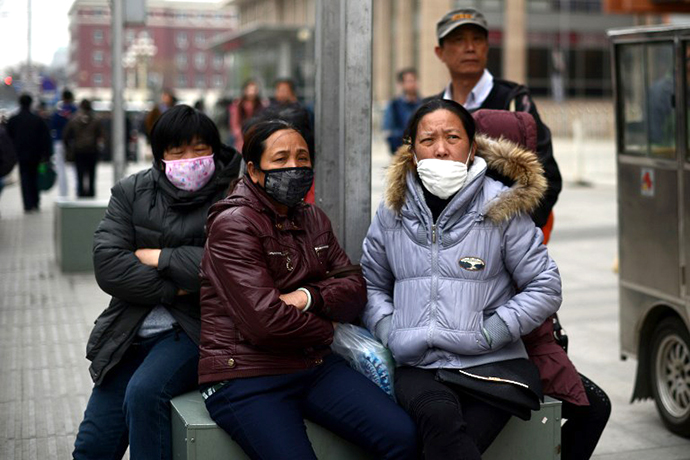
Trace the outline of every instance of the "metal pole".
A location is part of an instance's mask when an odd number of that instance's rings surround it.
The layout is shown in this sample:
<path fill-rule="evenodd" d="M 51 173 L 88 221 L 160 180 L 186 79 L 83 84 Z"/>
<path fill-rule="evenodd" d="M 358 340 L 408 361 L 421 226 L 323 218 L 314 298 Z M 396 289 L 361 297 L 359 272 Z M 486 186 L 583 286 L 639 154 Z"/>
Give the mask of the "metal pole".
<path fill-rule="evenodd" d="M 125 126 L 123 101 L 124 81 L 124 74 L 122 58 L 123 52 L 123 0 L 111 0 L 112 60 L 112 112 L 111 125 L 112 131 L 111 141 L 113 168 L 113 177 L 114 183 L 123 177 L 125 172 Z"/>
<path fill-rule="evenodd" d="M 372 74 L 372 0 L 318 0 L 316 12 L 316 105 L 315 110 L 316 160 L 316 202 L 327 214 L 332 222 L 334 231 L 340 243 L 353 261 L 358 262 L 361 256 L 361 246 L 371 220 L 371 106 Z"/>
<path fill-rule="evenodd" d="M 31 94 L 35 93 L 34 92 L 34 80 L 32 68 L 32 55 L 31 51 L 32 45 L 32 0 L 27 0 L 27 56 L 26 71 L 25 88 L 24 92 Z"/>

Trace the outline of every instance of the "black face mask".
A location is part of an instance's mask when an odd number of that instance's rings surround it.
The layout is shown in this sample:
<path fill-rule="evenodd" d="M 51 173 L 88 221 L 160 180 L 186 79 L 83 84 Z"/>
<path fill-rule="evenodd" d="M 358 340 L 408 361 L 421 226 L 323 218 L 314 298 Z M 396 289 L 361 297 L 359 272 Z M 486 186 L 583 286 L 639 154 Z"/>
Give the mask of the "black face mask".
<path fill-rule="evenodd" d="M 293 168 L 287 168 L 264 170 L 265 178 L 265 183 L 264 188 L 267 194 L 280 203 L 289 207 L 292 207 L 302 201 L 311 187 L 313 182 L 314 174 L 313 169 L 308 167 L 297 167 Z"/>

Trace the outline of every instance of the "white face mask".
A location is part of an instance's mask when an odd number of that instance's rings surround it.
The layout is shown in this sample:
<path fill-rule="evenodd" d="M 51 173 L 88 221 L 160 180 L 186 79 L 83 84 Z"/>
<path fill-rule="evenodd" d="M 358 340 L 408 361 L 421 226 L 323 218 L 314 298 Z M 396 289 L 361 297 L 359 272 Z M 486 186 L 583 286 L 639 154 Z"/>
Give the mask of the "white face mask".
<path fill-rule="evenodd" d="M 467 180 L 470 154 L 467 159 L 466 164 L 458 161 L 435 159 L 425 159 L 417 161 L 417 172 L 419 177 L 426 189 L 434 195 L 442 199 L 446 199 L 454 194 L 464 186 Z"/>

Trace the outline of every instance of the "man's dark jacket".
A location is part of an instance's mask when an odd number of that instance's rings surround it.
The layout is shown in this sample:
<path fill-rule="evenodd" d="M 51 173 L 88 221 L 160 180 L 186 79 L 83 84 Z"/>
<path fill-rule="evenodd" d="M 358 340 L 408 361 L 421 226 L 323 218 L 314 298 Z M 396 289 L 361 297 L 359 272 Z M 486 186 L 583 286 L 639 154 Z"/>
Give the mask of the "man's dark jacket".
<path fill-rule="evenodd" d="M 200 330 L 199 307 L 199 269 L 206 237 L 204 229 L 208 210 L 212 204 L 224 197 L 232 180 L 238 176 L 240 157 L 233 149 L 216 153 L 216 172 L 214 178 L 203 188 L 196 192 L 183 191 L 172 185 L 158 165 L 119 181 L 112 189 L 112 194 L 105 216 L 94 234 L 93 260 L 96 279 L 101 289 L 112 296 L 111 304 L 97 319 L 87 345 L 87 359 L 91 360 L 90 373 L 96 385 L 100 384 L 108 371 L 118 363 L 135 338 L 140 326 L 147 315 L 155 306 L 162 304 L 168 309 L 184 332 L 198 345 Z M 135 255 L 135 251 L 142 248 L 161 249 L 158 268 L 143 265 Z M 187 291 L 187 295 L 177 295 L 178 290 Z"/>
<path fill-rule="evenodd" d="M 37 115 L 33 113 L 28 109 L 21 109 L 19 113 L 10 118 L 7 124 L 7 131 L 14 144 L 14 148 L 19 162 L 33 163 L 37 163 L 50 157 L 52 146 L 49 130 L 45 122 Z"/>
<path fill-rule="evenodd" d="M 554 157 L 550 130 L 543 122 L 540 117 L 535 104 L 527 88 L 516 83 L 500 79 L 494 78 L 493 83 L 493 88 L 479 109 L 510 110 L 530 113 L 535 119 L 537 126 L 537 154 L 544 169 L 546 178 L 548 182 L 548 187 L 541 204 L 531 215 L 537 227 L 543 227 L 547 222 L 549 215 L 557 200 L 562 187 L 562 178 L 557 164 Z M 505 183 L 511 183 L 509 179 L 492 172 L 488 175 Z M 443 92 L 433 98 L 443 98 Z"/>

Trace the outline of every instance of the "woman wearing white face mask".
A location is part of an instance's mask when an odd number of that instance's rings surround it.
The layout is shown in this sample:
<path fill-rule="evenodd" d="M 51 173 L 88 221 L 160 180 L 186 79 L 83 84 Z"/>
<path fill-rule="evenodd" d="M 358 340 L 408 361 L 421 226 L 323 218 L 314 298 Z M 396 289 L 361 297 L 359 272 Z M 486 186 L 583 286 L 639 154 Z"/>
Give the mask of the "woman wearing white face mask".
<path fill-rule="evenodd" d="M 106 214 L 94 235 L 94 272 L 100 287 L 112 297 L 110 304 L 97 320 L 87 345 L 87 357 L 92 363 L 89 370 L 95 384 L 76 438 L 74 459 L 121 458 L 129 445 L 131 459 L 172 459 L 170 411 L 170 398 L 197 388 L 198 348 L 200 330 L 199 269 L 206 237 L 204 228 L 208 211 L 212 204 L 224 197 L 231 182 L 239 174 L 240 154 L 221 144 L 217 128 L 207 116 L 186 105 L 178 105 L 164 112 L 153 127 L 151 137 L 154 160 L 152 167 L 123 179 L 114 186 Z"/>
<path fill-rule="evenodd" d="M 541 234 L 527 214 L 538 204 L 547 186 L 537 156 L 506 141 L 476 136 L 473 118 L 460 104 L 445 100 L 433 100 L 423 104 L 413 116 L 406 130 L 407 145 L 402 147 L 390 167 L 385 195 L 363 245 L 362 265 L 368 289 L 368 301 L 364 315 L 365 325 L 391 350 L 399 367 L 394 377 L 397 400 L 415 419 L 426 459 L 447 458 L 479 459 L 512 415 L 529 416 L 529 409 L 514 407 L 515 382 L 509 383 L 510 393 L 503 401 L 494 397 L 495 387 L 486 377 L 503 376 L 507 368 L 539 396 L 540 388 L 538 373 L 529 363 L 521 337 L 535 328 L 560 307 L 561 285 L 557 267 L 548 255 Z M 516 182 L 511 188 L 486 176 L 488 167 Z"/>

